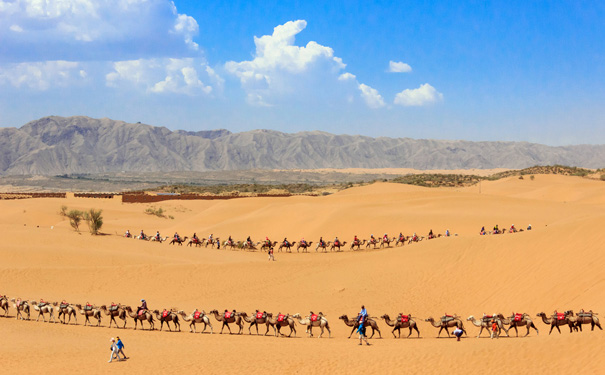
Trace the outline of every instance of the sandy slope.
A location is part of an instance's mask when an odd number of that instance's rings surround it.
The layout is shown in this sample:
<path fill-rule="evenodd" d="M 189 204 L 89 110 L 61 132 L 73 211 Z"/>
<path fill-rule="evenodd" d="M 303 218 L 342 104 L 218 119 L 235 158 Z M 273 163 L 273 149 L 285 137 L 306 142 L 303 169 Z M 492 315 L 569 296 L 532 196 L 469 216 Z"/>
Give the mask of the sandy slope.
<path fill-rule="evenodd" d="M 30 373 L 42 371 L 81 372 L 84 367 L 95 372 L 118 369 L 134 373 L 187 373 L 203 370 L 210 373 L 350 373 L 373 372 L 400 373 L 531 374 L 580 372 L 605 373 L 605 368 L 599 361 L 605 340 L 603 331 L 547 335 L 547 326 L 536 319 L 540 333 L 527 338 L 475 339 L 478 329 L 466 323 L 471 338 L 459 342 L 435 338 L 437 330 L 420 320 L 421 339 L 394 340 L 387 325 L 380 323 L 384 340 L 372 340 L 372 347 L 360 347 L 346 338 L 351 330 L 337 319 L 343 313 L 354 315 L 364 302 L 373 316 L 406 312 L 422 318 L 453 312 L 465 317 L 482 313 L 524 311 L 535 316 L 536 312 L 584 308 L 605 312 L 604 264 L 605 183 L 572 177 L 537 175 L 534 181 L 515 178 L 482 183 L 480 195 L 477 186 L 460 190 L 423 188 L 393 184 L 375 184 L 324 197 L 259 198 L 206 202 L 165 202 L 154 205 L 164 207 L 175 220 L 147 216 L 143 212 L 147 205 L 88 199 L 0 201 L 0 293 L 15 297 L 108 304 L 113 301 L 133 305 L 145 297 L 152 308 L 213 309 L 235 308 L 250 313 L 257 308 L 274 312 L 323 311 L 330 319 L 333 339 L 307 339 L 302 326 L 298 326 L 298 339 L 138 331 L 109 329 L 48 324 L 0 319 L 0 355 L 6 373 Z M 448 228 L 459 236 L 426 241 L 401 248 L 327 254 L 276 254 L 277 262 L 267 262 L 265 254 L 180 247 L 125 239 L 115 235 L 127 229 L 137 233 L 142 227 L 147 233 L 186 234 L 244 237 L 299 240 L 303 235 L 309 240 L 341 238 L 348 241 L 356 234 L 363 238 L 385 234 L 443 232 Z M 80 209 L 103 208 L 107 236 L 92 237 L 86 233 L 76 234 L 57 214 L 61 204 Z M 131 359 L 124 363 L 107 364 L 109 337 L 121 335 Z M 534 226 L 531 232 L 483 237 L 476 235 L 480 227 L 497 225 Z"/>

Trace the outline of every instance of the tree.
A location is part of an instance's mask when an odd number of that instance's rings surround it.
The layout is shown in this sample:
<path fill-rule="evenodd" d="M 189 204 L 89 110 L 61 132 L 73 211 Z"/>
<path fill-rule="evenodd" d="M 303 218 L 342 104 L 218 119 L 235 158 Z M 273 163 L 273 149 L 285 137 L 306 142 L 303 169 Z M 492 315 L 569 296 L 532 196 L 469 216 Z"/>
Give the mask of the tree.
<path fill-rule="evenodd" d="M 79 231 L 79 225 L 82 219 L 83 214 L 81 211 L 77 210 L 71 210 L 66 213 L 66 215 L 70 221 L 70 225 L 75 229 L 73 230 Z"/>
<path fill-rule="evenodd" d="M 84 213 L 84 218 L 88 225 L 91 234 L 97 235 L 103 224 L 102 210 L 96 210 L 92 208 Z"/>

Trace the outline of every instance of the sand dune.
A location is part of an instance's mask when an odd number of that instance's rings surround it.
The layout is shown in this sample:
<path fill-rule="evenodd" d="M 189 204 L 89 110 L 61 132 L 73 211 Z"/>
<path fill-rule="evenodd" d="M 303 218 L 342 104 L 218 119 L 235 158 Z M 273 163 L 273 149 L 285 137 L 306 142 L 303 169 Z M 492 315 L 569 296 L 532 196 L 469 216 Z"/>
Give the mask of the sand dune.
<path fill-rule="evenodd" d="M 303 327 L 299 325 L 297 338 L 256 337 L 242 336 L 189 334 L 185 323 L 180 333 L 134 331 L 132 321 L 126 331 L 0 319 L 0 335 L 3 369 L 9 373 L 106 371 L 111 369 L 133 373 L 242 373 L 376 373 L 547 374 L 576 372 L 605 373 L 599 354 L 605 342 L 605 333 L 599 330 L 570 334 L 566 328 L 549 336 L 547 326 L 536 318 L 540 336 L 532 332 L 528 338 L 475 339 L 478 329 L 467 323 L 469 338 L 461 342 L 435 338 L 438 330 L 419 320 L 421 339 L 393 339 L 388 326 L 379 322 L 384 340 L 372 340 L 372 347 L 359 347 L 338 317 L 344 313 L 353 316 L 364 303 L 372 315 L 411 313 L 420 319 L 454 312 L 463 317 L 495 312 L 537 312 L 581 308 L 605 312 L 604 263 L 605 188 L 602 182 L 571 177 L 538 175 L 534 180 L 513 178 L 483 183 L 481 187 L 458 189 L 431 189 L 384 183 L 350 189 L 326 197 L 250 198 L 225 201 L 164 202 L 153 205 L 164 208 L 175 220 L 144 215 L 146 204 L 123 204 L 117 200 L 71 199 L 35 199 L 0 202 L 0 260 L 0 293 L 14 297 L 107 304 L 113 301 L 135 306 L 144 297 L 152 308 L 213 309 L 263 310 L 288 313 L 324 312 L 330 320 L 332 339 L 305 338 Z M 121 238 L 125 230 L 172 234 L 226 237 L 282 240 L 285 235 L 290 241 L 326 239 L 389 235 L 451 231 L 459 236 L 425 241 L 402 247 L 357 252 L 293 254 L 276 253 L 277 262 L 268 262 L 265 253 L 188 248 Z M 61 205 L 82 209 L 93 207 L 104 209 L 106 236 L 89 236 L 84 223 L 82 234 L 75 233 L 57 213 Z M 107 364 L 109 338 L 118 335 L 125 341 L 130 359 L 124 363 Z M 514 223 L 519 229 L 531 223 L 534 230 L 513 234 L 478 236 L 481 225 L 506 227 Z M 221 327 L 213 320 L 215 332 Z"/>

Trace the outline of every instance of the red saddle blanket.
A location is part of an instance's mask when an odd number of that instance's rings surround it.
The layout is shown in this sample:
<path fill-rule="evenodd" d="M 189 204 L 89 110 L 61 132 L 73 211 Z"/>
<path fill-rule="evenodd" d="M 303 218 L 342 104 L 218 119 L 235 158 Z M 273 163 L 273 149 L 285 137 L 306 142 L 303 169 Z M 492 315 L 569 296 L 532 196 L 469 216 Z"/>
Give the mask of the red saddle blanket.
<path fill-rule="evenodd" d="M 258 312 L 256 315 L 256 319 L 263 319 L 264 317 L 264 316 L 263 312 Z"/>
<path fill-rule="evenodd" d="M 400 315 L 400 321 L 403 323 L 405 323 L 409 321 L 409 315 Z"/>
<path fill-rule="evenodd" d="M 514 315 L 514 321 L 517 321 L 518 322 L 522 320 L 523 314 L 520 314 L 518 313 Z"/>
<path fill-rule="evenodd" d="M 165 310 L 162 312 L 162 317 L 165 318 L 169 315 L 169 311 Z"/>
<path fill-rule="evenodd" d="M 201 312 L 197 311 L 194 313 L 194 319 L 199 319 L 201 314 Z"/>
<path fill-rule="evenodd" d="M 146 310 L 140 310 L 138 313 L 139 317 L 140 316 L 144 315 Z"/>
<path fill-rule="evenodd" d="M 557 313 L 556 315 L 556 319 L 559 320 L 564 320 L 565 318 L 565 314 L 563 313 Z"/>
<path fill-rule="evenodd" d="M 281 314 L 279 314 L 278 317 L 277 321 L 279 322 L 283 322 L 284 321 L 285 315 Z"/>
<path fill-rule="evenodd" d="M 226 319 L 230 319 L 232 316 L 232 312 L 225 312 L 224 317 Z"/>
<path fill-rule="evenodd" d="M 312 314 L 310 318 L 312 322 L 314 322 L 318 320 L 318 315 L 316 314 Z"/>

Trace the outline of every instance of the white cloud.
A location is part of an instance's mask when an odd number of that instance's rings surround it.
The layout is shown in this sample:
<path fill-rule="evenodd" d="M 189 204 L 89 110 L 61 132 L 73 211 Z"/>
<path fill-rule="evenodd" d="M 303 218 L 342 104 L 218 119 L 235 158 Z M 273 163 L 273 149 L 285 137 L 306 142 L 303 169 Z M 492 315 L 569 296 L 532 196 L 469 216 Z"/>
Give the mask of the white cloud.
<path fill-rule="evenodd" d="M 4 85 L 8 84 L 17 88 L 28 88 L 41 91 L 47 90 L 53 87 L 64 87 L 73 83 L 86 77 L 86 72 L 82 70 L 78 62 L 62 61 L 49 61 L 45 62 L 10 64 L 0 67 L 0 85 Z"/>
<path fill-rule="evenodd" d="M 167 0 L 0 0 L 0 38 L 7 53 L 0 57 L 5 61 L 20 62 L 32 58 L 38 61 L 57 60 L 78 56 L 78 60 L 114 60 L 133 56 L 133 51 L 142 55 L 136 57 L 176 57 L 198 49 L 198 45 L 192 40 L 200 31 L 195 19 L 185 14 L 179 14 L 173 1 Z"/>
<path fill-rule="evenodd" d="M 388 72 L 397 73 L 407 73 L 412 71 L 412 70 L 411 66 L 406 63 L 400 62 L 389 61 L 389 67 Z"/>
<path fill-rule="evenodd" d="M 377 90 L 371 87 L 361 83 L 358 87 L 361 92 L 361 96 L 368 106 L 369 107 L 374 109 L 384 107 L 385 103 L 382 97 Z"/>
<path fill-rule="evenodd" d="M 355 78 L 357 77 L 353 74 L 346 72 L 342 74 L 338 77 L 339 82 L 340 81 L 344 81 L 357 79 Z"/>
<path fill-rule="evenodd" d="M 394 100 L 394 103 L 399 105 L 406 106 L 421 106 L 439 101 L 443 99 L 443 94 L 439 93 L 436 89 L 427 83 L 426 83 L 415 89 L 407 89 L 397 94 Z"/>
<path fill-rule="evenodd" d="M 237 62 L 231 60 L 225 64 L 226 71 L 238 77 L 243 87 L 248 92 L 248 103 L 255 104 L 268 105 L 267 98 L 274 94 L 287 92 L 294 90 L 293 77 L 302 76 L 306 74 L 320 74 L 327 72 L 335 75 L 346 66 L 339 57 L 334 56 L 333 48 L 321 45 L 314 41 L 308 42 L 306 46 L 298 46 L 294 45 L 296 35 L 306 28 L 307 22 L 302 20 L 288 22 L 274 28 L 273 34 L 254 38 L 256 49 L 253 60 Z"/>
<path fill-rule="evenodd" d="M 151 93 L 173 93 L 190 95 L 205 94 L 210 94 L 212 91 L 212 87 L 203 83 L 199 76 L 202 72 L 208 75 L 208 71 L 204 63 L 196 63 L 196 59 L 187 58 L 183 59 L 143 59 L 127 61 L 122 61 L 113 63 L 113 71 L 106 75 L 106 82 L 109 87 L 132 87 L 132 85 Z M 218 76 L 211 70 L 214 74 L 213 78 L 216 80 Z"/>

